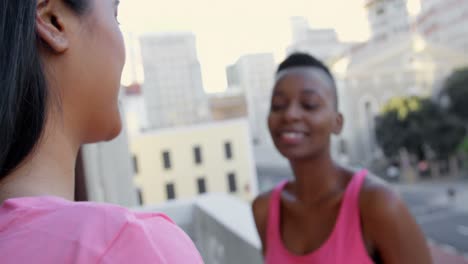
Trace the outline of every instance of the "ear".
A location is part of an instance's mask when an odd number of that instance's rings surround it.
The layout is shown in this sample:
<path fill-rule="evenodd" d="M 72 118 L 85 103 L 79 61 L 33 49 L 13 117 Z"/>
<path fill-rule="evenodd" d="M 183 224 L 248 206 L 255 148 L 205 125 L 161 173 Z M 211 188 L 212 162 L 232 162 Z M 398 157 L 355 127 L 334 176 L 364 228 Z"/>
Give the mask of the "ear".
<path fill-rule="evenodd" d="M 36 18 L 36 27 L 37 33 L 41 40 L 49 46 L 53 52 L 59 53 L 63 53 L 68 49 L 69 45 L 69 41 L 65 32 L 64 17 L 64 13 L 58 11 L 63 10 L 60 6 L 59 1 L 53 0 L 39 0 L 37 5 Z"/>
<path fill-rule="evenodd" d="M 341 113 L 337 113 L 335 119 L 333 130 L 333 134 L 338 135 L 342 132 L 343 127 L 344 123 L 344 119 L 342 114 Z"/>

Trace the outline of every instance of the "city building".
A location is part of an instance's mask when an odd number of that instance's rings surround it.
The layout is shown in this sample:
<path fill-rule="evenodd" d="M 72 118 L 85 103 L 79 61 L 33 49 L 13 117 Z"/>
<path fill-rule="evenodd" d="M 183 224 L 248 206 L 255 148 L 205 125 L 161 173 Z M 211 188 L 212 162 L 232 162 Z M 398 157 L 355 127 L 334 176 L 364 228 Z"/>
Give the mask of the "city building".
<path fill-rule="evenodd" d="M 120 104 L 122 113 L 126 122 L 128 133 L 130 138 L 139 133 L 149 128 L 149 123 L 147 115 L 147 110 L 145 106 L 145 101 L 141 89 L 141 85 L 135 83 L 125 87 L 124 86 L 125 92 L 121 94 L 120 99 Z"/>
<path fill-rule="evenodd" d="M 332 67 L 337 79 L 339 96 L 341 100 L 339 109 L 345 114 L 345 128 L 342 135 L 338 141 L 337 147 L 341 156 L 346 156 L 351 165 L 367 166 L 371 165 L 373 161 L 381 156 L 380 150 L 377 145 L 375 137 L 375 118 L 389 99 L 396 97 L 414 96 L 430 97 L 434 91 L 439 90 L 445 79 L 454 69 L 468 64 L 468 56 L 443 46 L 425 41 L 420 35 L 403 35 L 396 37 L 391 42 L 373 42 L 335 62 Z"/>
<path fill-rule="evenodd" d="M 248 128 L 248 124 L 246 119 L 233 120 L 151 131 L 147 131 L 132 139 L 131 144 L 135 177 L 134 182 L 139 189 L 142 204 L 156 204 L 175 199 L 187 199 L 205 193 L 219 192 L 233 194 L 245 200 L 251 200 L 257 193 L 256 174 L 253 159 L 250 134 Z"/>
<path fill-rule="evenodd" d="M 365 7 L 367 11 L 371 34 L 371 40 L 376 41 L 389 40 L 392 36 L 410 32 L 411 26 L 411 18 L 407 6 L 407 0 L 365 0 Z"/>
<path fill-rule="evenodd" d="M 269 110 L 271 94 L 273 88 L 274 76 L 276 67 L 273 54 L 269 53 L 261 53 L 259 54 L 252 54 L 243 56 L 237 60 L 235 64 L 228 67 L 227 73 L 230 86 L 240 89 L 244 92 L 247 102 L 247 107 L 249 124 L 255 145 L 264 144 L 271 144 L 267 126 L 267 117 Z"/>
<path fill-rule="evenodd" d="M 240 86 L 240 79 L 239 72 L 236 65 L 234 64 L 235 65 L 231 65 L 226 68 L 226 75 L 228 87 L 227 86 L 227 91 L 233 91 L 242 90 Z"/>
<path fill-rule="evenodd" d="M 219 93 L 210 94 L 209 96 L 211 115 L 214 121 L 219 121 L 231 119 L 246 118 L 247 116 L 247 104 L 244 92 L 240 90 L 227 89 L 227 91 Z"/>
<path fill-rule="evenodd" d="M 306 18 L 302 17 L 291 17 L 292 43 L 287 49 L 287 55 L 296 52 L 301 52 L 310 54 L 323 61 L 327 61 L 341 55 L 347 51 L 356 43 L 341 42 L 338 37 L 334 29 L 311 29 Z"/>
<path fill-rule="evenodd" d="M 153 129 L 189 125 L 210 120 L 209 102 L 203 87 L 200 63 L 198 61 L 195 36 L 190 33 L 167 33 L 163 34 L 152 34 L 142 36 L 140 42 L 145 80 L 143 86 L 143 93 L 148 120 L 149 128 Z"/>
<path fill-rule="evenodd" d="M 422 6 L 421 11 L 415 23 L 415 26 L 422 35 L 427 39 L 435 43 L 439 43 L 458 51 L 468 53 L 468 1 L 464 0 L 422 0 Z"/>
<path fill-rule="evenodd" d="M 388 40 L 397 35 L 413 32 L 417 32 L 426 39 L 430 41 L 461 52 L 468 52 L 468 38 L 464 37 L 468 34 L 468 1 L 464 0 L 368 0 L 365 5 L 367 10 L 369 22 L 372 34 L 371 41 Z M 411 5 L 419 5 L 419 8 L 413 7 L 415 13 L 411 14 Z"/>

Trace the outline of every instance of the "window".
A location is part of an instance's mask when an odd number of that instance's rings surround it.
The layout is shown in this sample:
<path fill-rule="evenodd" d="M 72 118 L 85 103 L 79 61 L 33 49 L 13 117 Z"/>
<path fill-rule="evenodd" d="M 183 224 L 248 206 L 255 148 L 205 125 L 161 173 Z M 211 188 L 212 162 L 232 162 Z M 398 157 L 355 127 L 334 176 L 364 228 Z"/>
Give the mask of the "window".
<path fill-rule="evenodd" d="M 193 150 L 194 150 L 194 155 L 195 163 L 197 164 L 201 164 L 202 162 L 202 155 L 200 146 L 195 146 Z"/>
<path fill-rule="evenodd" d="M 171 164 L 170 153 L 168 151 L 164 151 L 163 154 L 163 158 L 164 168 L 167 169 L 171 169 Z"/>
<path fill-rule="evenodd" d="M 229 173 L 228 176 L 229 193 L 230 192 L 232 193 L 237 192 L 237 188 L 236 177 L 235 173 Z"/>
<path fill-rule="evenodd" d="M 134 154 L 132 158 L 133 162 L 133 166 L 134 174 L 138 174 L 139 173 L 138 162 L 136 154 L 135 156 Z"/>
<path fill-rule="evenodd" d="M 234 159 L 233 158 L 231 142 L 226 142 L 224 146 L 225 154 L 225 158 L 228 160 Z"/>
<path fill-rule="evenodd" d="M 200 194 L 202 194 L 207 192 L 206 187 L 206 182 L 204 178 L 200 178 L 197 180 L 198 192 Z"/>
<path fill-rule="evenodd" d="M 166 189 L 167 197 L 168 200 L 171 200 L 176 198 L 175 189 L 175 187 L 173 183 L 170 183 L 166 185 Z"/>

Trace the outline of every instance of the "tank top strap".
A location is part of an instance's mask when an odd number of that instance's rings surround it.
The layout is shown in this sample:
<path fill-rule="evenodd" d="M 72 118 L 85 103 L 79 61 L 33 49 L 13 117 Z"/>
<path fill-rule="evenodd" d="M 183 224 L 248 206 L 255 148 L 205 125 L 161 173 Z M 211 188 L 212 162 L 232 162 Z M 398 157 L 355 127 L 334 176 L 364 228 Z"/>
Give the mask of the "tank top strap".
<path fill-rule="evenodd" d="M 346 203 L 351 203 L 352 206 L 358 205 L 359 201 L 359 196 L 361 189 L 362 186 L 369 171 L 365 170 L 361 170 L 354 175 L 350 183 L 348 184 L 350 184 L 346 190 L 345 199 Z"/>
<path fill-rule="evenodd" d="M 348 239 L 357 237 L 361 237 L 361 222 L 360 218 L 359 197 L 362 186 L 368 173 L 367 170 L 361 170 L 354 175 L 347 188 L 343 198 L 341 207 L 340 214 L 336 228 L 341 229 L 336 233 L 341 234 L 342 239 Z"/>
<path fill-rule="evenodd" d="M 287 180 L 283 180 L 274 188 L 272 192 L 270 197 L 268 213 L 267 231 L 266 238 L 268 244 L 271 241 L 278 241 L 279 237 L 280 215 L 281 197 L 281 193 L 284 188 L 288 182 Z"/>

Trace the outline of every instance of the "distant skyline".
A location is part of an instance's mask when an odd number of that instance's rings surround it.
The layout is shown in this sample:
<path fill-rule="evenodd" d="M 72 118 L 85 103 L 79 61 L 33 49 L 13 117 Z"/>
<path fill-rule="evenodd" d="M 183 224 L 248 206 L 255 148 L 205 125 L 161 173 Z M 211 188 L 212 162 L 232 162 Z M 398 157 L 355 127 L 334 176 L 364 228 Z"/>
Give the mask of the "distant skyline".
<path fill-rule="evenodd" d="M 251 53 L 272 52 L 278 62 L 284 58 L 286 48 L 291 42 L 291 31 L 290 18 L 294 16 L 302 16 L 308 18 L 311 28 L 332 28 L 336 30 L 340 39 L 344 41 L 366 41 L 369 36 L 369 28 L 363 0 L 290 0 L 286 1 L 250 0 L 204 0 L 190 1 L 174 0 L 170 1 L 148 0 L 122 0 L 119 12 L 119 18 L 123 33 L 131 33 L 136 35 L 148 33 L 179 32 L 193 32 L 197 39 L 198 56 L 202 67 L 204 89 L 209 93 L 223 91 L 227 86 L 225 68 L 236 61 L 240 56 Z M 129 82 L 129 76 L 128 69 L 124 71 L 123 83 Z"/>

